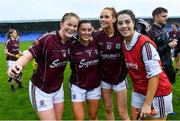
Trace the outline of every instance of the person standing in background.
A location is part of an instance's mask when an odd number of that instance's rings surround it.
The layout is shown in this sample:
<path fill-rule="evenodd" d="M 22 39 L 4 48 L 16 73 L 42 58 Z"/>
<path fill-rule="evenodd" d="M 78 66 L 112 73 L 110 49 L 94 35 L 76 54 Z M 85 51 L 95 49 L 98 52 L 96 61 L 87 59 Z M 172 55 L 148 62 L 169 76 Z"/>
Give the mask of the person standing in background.
<path fill-rule="evenodd" d="M 102 10 L 102 11 L 100 15 L 99 21 L 102 29 L 95 34 L 94 39 L 97 42 L 98 46 L 100 66 L 101 76 L 102 82 L 101 80 L 102 97 L 105 104 L 105 115 L 107 120 L 114 120 L 113 105 L 113 100 L 112 95 L 114 90 L 115 91 L 116 97 L 116 101 L 119 114 L 120 118 L 123 120 L 130 120 L 128 115 L 127 106 L 127 89 L 128 83 L 126 78 L 127 74 L 127 71 L 125 63 L 123 54 L 121 48 L 121 44 L 122 38 L 118 31 L 117 30 L 116 24 L 117 18 L 115 9 L 112 7 L 107 7 Z"/>
<path fill-rule="evenodd" d="M 19 57 L 22 56 L 22 52 L 21 54 L 20 49 L 19 36 L 17 30 L 13 29 L 10 29 L 7 33 L 7 40 L 5 44 L 5 48 L 4 51 L 5 55 L 7 55 L 6 59 L 7 61 L 8 68 L 12 66 Z M 14 84 L 14 80 L 18 85 L 18 88 L 22 88 L 23 87 L 22 84 L 22 79 L 21 81 L 22 75 L 22 71 L 17 77 L 13 78 L 10 77 L 8 80 L 9 83 L 11 87 L 11 91 L 14 92 L 15 92 Z"/>
<path fill-rule="evenodd" d="M 170 41 L 171 40 L 176 39 L 177 40 L 177 44 L 174 48 L 173 51 L 174 49 L 173 54 L 173 59 L 175 59 L 176 67 L 176 75 L 180 68 L 180 58 L 179 60 L 180 56 L 180 31 L 178 30 L 179 26 L 177 23 L 173 23 L 172 26 L 172 31 L 169 32 Z"/>
<path fill-rule="evenodd" d="M 79 19 L 79 18 L 75 13 L 69 12 L 71 13 L 66 13 L 63 17 L 60 23 L 60 27 L 59 31 L 53 31 L 49 33 L 47 33 L 43 35 L 34 42 L 33 46 L 29 49 L 27 53 L 18 59 L 15 64 L 10 67 L 7 72 L 9 76 L 13 78 L 20 73 L 25 65 L 34 58 L 36 61 L 38 65 L 36 71 L 34 71 L 30 82 L 29 83 L 29 95 L 31 103 L 33 107 L 36 111 L 41 121 L 42 120 L 62 120 L 62 117 L 64 109 L 64 92 L 63 88 L 64 72 L 66 66 L 70 58 L 70 47 L 71 45 L 69 40 L 77 30 Z"/>
<path fill-rule="evenodd" d="M 159 8 L 154 9 L 152 13 L 153 19 L 154 19 L 154 23 L 151 26 L 147 33 L 147 37 L 148 35 L 155 43 L 157 47 L 157 50 L 159 54 L 162 64 L 162 66 L 165 71 L 167 76 L 168 76 L 169 80 L 171 83 L 175 83 L 175 72 L 174 68 L 172 64 L 171 53 L 171 49 L 175 47 L 177 44 L 177 40 L 173 39 L 171 42 L 168 36 L 168 34 L 165 30 L 165 28 L 164 28 L 167 22 L 168 17 L 168 13 L 167 9 L 166 9 L 162 7 L 157 7 Z"/>
<path fill-rule="evenodd" d="M 137 32 L 141 33 L 142 34 L 146 35 L 147 31 L 149 28 L 149 23 L 144 20 L 145 19 L 139 18 L 138 17 L 137 22 L 135 28 Z"/>

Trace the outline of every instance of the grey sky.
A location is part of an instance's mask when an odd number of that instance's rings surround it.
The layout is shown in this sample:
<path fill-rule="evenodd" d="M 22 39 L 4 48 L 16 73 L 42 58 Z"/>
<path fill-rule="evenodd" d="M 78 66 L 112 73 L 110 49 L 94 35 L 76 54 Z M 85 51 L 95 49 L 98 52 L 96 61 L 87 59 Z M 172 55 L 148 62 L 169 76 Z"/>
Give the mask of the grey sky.
<path fill-rule="evenodd" d="M 26 20 L 47 19 L 60 19 L 63 15 L 63 14 L 67 12 L 71 12 L 71 11 L 76 13 L 82 18 L 98 18 L 101 11 L 104 7 L 113 7 L 118 11 L 124 9 L 132 9 L 136 16 L 141 17 L 151 17 L 152 10 L 157 7 L 161 6 L 167 8 L 169 12 L 168 15 L 174 17 L 172 16 L 180 17 L 180 10 L 179 6 L 180 4 L 180 0 L 0 0 L 0 21 L 22 20 Z"/>

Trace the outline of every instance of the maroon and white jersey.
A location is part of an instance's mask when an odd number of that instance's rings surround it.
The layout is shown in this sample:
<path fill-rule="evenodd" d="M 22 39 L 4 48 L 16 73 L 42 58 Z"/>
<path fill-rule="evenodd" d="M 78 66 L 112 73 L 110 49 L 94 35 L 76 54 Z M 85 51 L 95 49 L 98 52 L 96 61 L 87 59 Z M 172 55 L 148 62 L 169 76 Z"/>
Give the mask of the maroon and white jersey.
<path fill-rule="evenodd" d="M 95 88 L 99 86 L 100 86 L 100 80 L 101 82 L 99 68 L 98 64 L 99 60 L 98 59 L 98 55 L 97 44 L 93 41 L 90 42 L 88 46 L 86 46 L 82 45 L 79 41 L 75 40 L 73 42 L 72 40 L 71 51 L 71 62 L 70 66 L 72 70 L 72 72 L 70 80 L 71 83 L 80 87 L 81 88 L 88 90 L 94 89 Z"/>
<path fill-rule="evenodd" d="M 5 46 L 9 53 L 14 54 L 14 55 L 19 54 L 19 39 L 16 40 L 8 39 L 5 44 Z M 17 58 L 12 56 L 8 56 L 7 55 L 6 60 L 11 60 L 16 61 L 17 59 Z"/>
<path fill-rule="evenodd" d="M 97 42 L 98 46 L 99 55 L 100 61 L 100 65 L 102 80 L 108 83 L 113 84 L 118 84 L 118 83 L 123 81 L 126 77 L 127 73 L 126 65 L 125 64 L 124 57 L 122 53 L 121 46 L 122 37 L 117 33 L 115 33 L 115 35 L 111 37 L 108 37 L 103 30 L 99 32 L 95 35 L 95 41 Z"/>
<path fill-rule="evenodd" d="M 43 91 L 47 93 L 51 93 L 56 91 L 60 89 L 62 83 L 64 78 L 63 74 L 66 66 L 70 57 L 70 43 L 68 40 L 64 45 L 61 41 L 61 37 L 60 37 L 58 32 L 54 31 L 50 33 L 47 33 L 34 42 L 34 44 L 29 50 L 35 59 L 38 64 L 37 70 L 33 73 L 32 80 L 31 80 L 34 85 L 35 85 Z"/>

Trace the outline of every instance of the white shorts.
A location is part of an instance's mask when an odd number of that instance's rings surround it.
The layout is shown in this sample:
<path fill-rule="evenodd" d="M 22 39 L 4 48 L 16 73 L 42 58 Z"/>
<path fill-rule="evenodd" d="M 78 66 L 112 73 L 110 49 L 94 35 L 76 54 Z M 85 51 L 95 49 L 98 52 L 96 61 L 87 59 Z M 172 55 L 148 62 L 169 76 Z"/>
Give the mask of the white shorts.
<path fill-rule="evenodd" d="M 162 117 L 166 117 L 167 115 L 168 114 L 173 112 L 172 103 L 172 93 L 170 93 L 170 94 L 166 96 L 162 96 L 154 97 L 152 103 L 153 106 L 157 113 L 158 114 L 154 116 L 150 116 L 155 118 Z M 136 92 L 132 92 L 132 96 L 131 105 L 136 108 L 141 109 L 141 108 L 143 105 L 144 104 L 145 96 L 141 94 Z"/>
<path fill-rule="evenodd" d="M 9 67 L 15 64 L 17 62 L 12 60 L 7 60 L 7 63 L 8 67 Z"/>
<path fill-rule="evenodd" d="M 33 85 L 31 81 L 29 83 L 29 96 L 31 103 L 33 107 L 36 111 L 45 111 L 50 109 L 53 108 L 53 104 L 55 103 L 59 103 L 64 102 L 64 96 L 63 83 L 61 87 L 58 91 L 57 91 L 53 93 L 46 93 L 44 92 L 34 85 Z"/>
<path fill-rule="evenodd" d="M 128 83 L 126 79 L 125 80 L 121 82 L 116 85 L 110 84 L 106 82 L 102 81 L 101 82 L 101 88 L 106 89 L 112 89 L 117 92 L 120 91 L 121 91 L 128 88 Z"/>
<path fill-rule="evenodd" d="M 88 91 L 90 90 L 86 90 L 79 87 L 73 84 L 71 84 L 71 102 L 84 102 L 85 100 L 96 99 L 100 99 L 101 97 L 101 90 L 100 86 L 96 88 L 93 88 L 95 89 Z"/>

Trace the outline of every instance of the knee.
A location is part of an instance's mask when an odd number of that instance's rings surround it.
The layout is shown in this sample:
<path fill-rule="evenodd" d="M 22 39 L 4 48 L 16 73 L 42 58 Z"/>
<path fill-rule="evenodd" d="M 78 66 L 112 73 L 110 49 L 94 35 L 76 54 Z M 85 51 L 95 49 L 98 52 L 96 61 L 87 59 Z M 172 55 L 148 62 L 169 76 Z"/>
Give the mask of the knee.
<path fill-rule="evenodd" d="M 89 120 L 97 120 L 97 114 L 95 113 L 90 113 L 89 116 Z"/>
<path fill-rule="evenodd" d="M 129 120 L 129 117 L 126 111 L 124 109 L 123 111 L 119 111 L 119 114 L 122 120 Z"/>
<path fill-rule="evenodd" d="M 111 106 L 106 106 L 105 111 L 106 109 L 106 113 L 112 113 L 113 111 L 113 107 Z"/>

